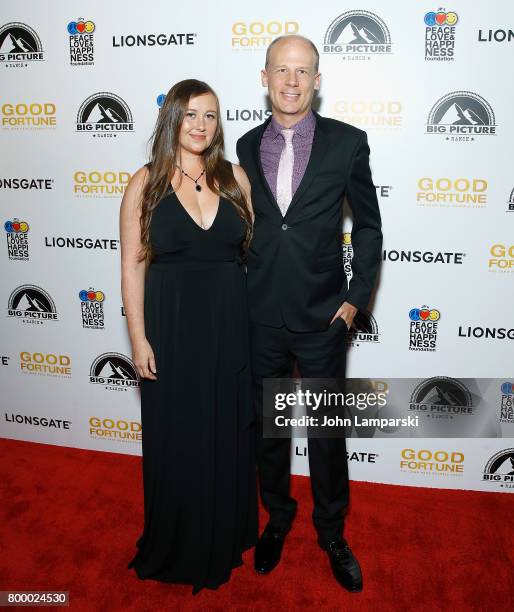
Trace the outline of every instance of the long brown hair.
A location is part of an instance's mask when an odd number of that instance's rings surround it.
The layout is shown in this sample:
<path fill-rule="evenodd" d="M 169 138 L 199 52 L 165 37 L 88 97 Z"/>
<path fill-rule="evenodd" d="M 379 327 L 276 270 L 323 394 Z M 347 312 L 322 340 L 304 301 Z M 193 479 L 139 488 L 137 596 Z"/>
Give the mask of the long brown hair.
<path fill-rule="evenodd" d="M 231 163 L 224 159 L 224 141 L 218 97 L 210 86 L 204 82 L 194 79 L 188 79 L 176 83 L 168 92 L 158 117 L 151 139 L 151 156 L 148 165 L 149 173 L 143 190 L 140 217 L 142 247 L 139 261 L 146 260 L 147 265 L 152 260 L 153 256 L 150 240 L 150 224 L 153 211 L 170 188 L 170 182 L 178 165 L 179 133 L 191 97 L 211 93 L 216 100 L 217 126 L 212 142 L 202 154 L 205 170 L 207 187 L 215 193 L 228 199 L 235 207 L 246 227 L 246 234 L 243 247 L 246 252 L 252 236 L 252 220 L 247 201 L 234 176 Z"/>

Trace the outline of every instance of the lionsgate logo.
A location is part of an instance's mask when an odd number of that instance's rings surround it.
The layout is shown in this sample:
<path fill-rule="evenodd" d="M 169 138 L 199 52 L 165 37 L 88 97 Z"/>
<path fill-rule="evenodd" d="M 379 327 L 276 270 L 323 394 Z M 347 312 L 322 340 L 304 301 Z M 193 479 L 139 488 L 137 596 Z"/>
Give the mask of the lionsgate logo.
<path fill-rule="evenodd" d="M 409 410 L 417 413 L 424 414 L 427 418 L 451 420 L 458 415 L 472 415 L 474 410 L 472 400 L 472 396 L 469 390 L 460 380 L 453 378 L 441 376 L 437 376 L 422 381 L 414 390 L 411 396 L 409 404 Z"/>
<path fill-rule="evenodd" d="M 425 61 L 453 61 L 455 50 L 455 26 L 458 21 L 458 16 L 454 11 L 447 12 L 443 9 L 439 9 L 436 13 L 432 11 L 425 14 L 424 18 L 425 28 Z"/>
<path fill-rule="evenodd" d="M 490 136 L 496 134 L 496 126 L 494 113 L 490 104 L 483 98 L 475 93 L 467 91 L 454 91 L 440 98 L 432 108 L 427 119 L 426 134 L 434 134 L 445 135 L 445 140 L 456 141 L 474 141 L 476 136 Z"/>
<path fill-rule="evenodd" d="M 384 249 L 382 255 L 382 261 L 421 264 L 449 264 L 462 265 L 466 253 L 462 252 L 442 252 L 411 250 L 388 250 Z"/>
<path fill-rule="evenodd" d="M 8 300 L 8 316 L 14 319 L 22 320 L 25 323 L 42 324 L 47 321 L 57 321 L 57 313 L 54 301 L 48 293 L 43 289 L 34 285 L 23 285 L 16 288 L 11 294 Z"/>
<path fill-rule="evenodd" d="M 235 122 L 257 122 L 261 123 L 270 117 L 272 113 L 271 109 L 265 109 L 233 108 L 226 110 L 226 121 Z"/>
<path fill-rule="evenodd" d="M 409 342 L 409 350 L 416 351 L 435 352 L 440 314 L 439 310 L 424 305 L 420 308 L 412 308 L 409 312 L 410 327 Z"/>
<path fill-rule="evenodd" d="M 94 289 L 91 287 L 87 290 L 81 290 L 79 293 L 79 297 L 81 306 L 82 322 L 84 328 L 89 329 L 104 329 L 104 314 L 103 305 L 105 300 L 105 296 L 104 292 Z"/>
<path fill-rule="evenodd" d="M 507 381 L 502 383 L 500 391 L 501 393 L 500 400 L 501 398 L 500 411 L 500 423 L 510 424 L 514 424 L 514 383 Z"/>
<path fill-rule="evenodd" d="M 140 384 L 139 376 L 135 367 L 131 360 L 123 354 L 112 352 L 100 354 L 93 362 L 90 369 L 89 383 L 105 385 L 105 389 L 120 391 L 125 391 L 130 388 L 137 388 Z"/>
<path fill-rule="evenodd" d="M 8 256 L 9 260 L 28 261 L 29 259 L 29 243 L 28 239 L 29 225 L 26 221 L 21 221 L 15 217 L 13 220 L 7 220 L 4 224 L 4 228 L 6 233 Z"/>
<path fill-rule="evenodd" d="M 41 42 L 35 30 L 29 26 L 25 24 L 17 22 L 12 22 L 4 25 L 0 28 L 0 61 L 3 62 L 5 67 L 10 68 L 27 67 L 29 62 L 44 61 L 44 54 Z"/>
<path fill-rule="evenodd" d="M 331 23 L 326 32 L 323 45 L 323 53 L 340 55 L 344 60 L 367 60 L 376 55 L 390 54 L 392 50 L 391 38 L 388 27 L 382 19 L 372 12 L 361 10 L 352 10 L 344 13 L 339 16 Z"/>
<path fill-rule="evenodd" d="M 104 92 L 99 92 L 90 96 L 83 102 L 78 111 L 76 123 L 76 131 L 89 134 L 95 137 L 116 137 L 120 133 L 134 133 L 134 123 L 130 109 L 124 100 L 120 97 L 112 93 Z"/>
<path fill-rule="evenodd" d="M 351 326 L 346 335 L 346 343 L 350 346 L 357 347 L 362 343 L 369 343 L 371 344 L 379 342 L 379 332 L 377 323 L 373 315 L 368 310 L 359 310 L 354 318 Z"/>
<path fill-rule="evenodd" d="M 95 23 L 89 20 L 85 21 L 83 18 L 79 18 L 78 21 L 72 21 L 68 23 L 67 30 L 69 37 L 69 42 L 70 64 L 74 66 L 81 66 L 94 65 L 94 32 L 96 28 Z"/>
<path fill-rule="evenodd" d="M 488 461 L 484 469 L 482 480 L 485 481 L 499 484 L 501 488 L 514 488 L 514 448 L 508 448 L 495 453 Z"/>
<path fill-rule="evenodd" d="M 0 178 L 0 189 L 19 190 L 53 190 L 54 178 L 14 178 L 10 177 L 8 178 Z"/>
<path fill-rule="evenodd" d="M 129 47 L 148 47 L 187 46 L 195 45 L 197 33 L 188 32 L 190 33 L 178 33 L 166 34 L 162 33 L 156 34 L 143 34 L 113 35 L 112 40 L 112 45 L 114 48 Z"/>

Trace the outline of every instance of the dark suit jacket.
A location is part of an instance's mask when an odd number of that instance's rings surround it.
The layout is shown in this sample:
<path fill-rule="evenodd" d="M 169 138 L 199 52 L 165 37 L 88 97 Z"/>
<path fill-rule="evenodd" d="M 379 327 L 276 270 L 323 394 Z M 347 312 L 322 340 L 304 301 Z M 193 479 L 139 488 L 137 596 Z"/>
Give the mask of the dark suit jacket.
<path fill-rule="evenodd" d="M 303 177 L 284 218 L 266 180 L 260 160 L 260 142 L 264 131 L 270 120 L 246 133 L 237 141 L 237 155 L 251 182 L 253 207 L 255 212 L 254 236 L 249 249 L 247 260 L 250 318 L 257 323 L 278 327 L 284 322 L 292 331 L 319 331 L 327 328 L 333 315 L 345 300 L 361 309 L 367 309 L 381 257 L 382 235 L 379 207 L 369 165 L 369 149 L 365 132 L 348 124 L 315 114 L 316 124 L 311 154 Z M 352 264 L 353 276 L 349 285 L 344 271 L 341 245 L 343 201 L 345 194 L 353 211 L 352 245 L 354 252 Z"/>

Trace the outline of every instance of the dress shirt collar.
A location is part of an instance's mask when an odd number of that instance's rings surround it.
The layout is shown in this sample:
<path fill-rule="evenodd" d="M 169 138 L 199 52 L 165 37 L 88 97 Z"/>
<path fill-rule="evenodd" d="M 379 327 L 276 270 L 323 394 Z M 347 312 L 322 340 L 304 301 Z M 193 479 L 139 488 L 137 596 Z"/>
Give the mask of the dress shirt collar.
<path fill-rule="evenodd" d="M 313 111 L 311 109 L 310 112 L 302 119 L 291 127 L 294 131 L 294 135 L 306 136 L 314 132 L 316 121 Z M 273 116 L 269 125 L 269 134 L 272 139 L 282 135 L 281 130 L 285 129 Z"/>

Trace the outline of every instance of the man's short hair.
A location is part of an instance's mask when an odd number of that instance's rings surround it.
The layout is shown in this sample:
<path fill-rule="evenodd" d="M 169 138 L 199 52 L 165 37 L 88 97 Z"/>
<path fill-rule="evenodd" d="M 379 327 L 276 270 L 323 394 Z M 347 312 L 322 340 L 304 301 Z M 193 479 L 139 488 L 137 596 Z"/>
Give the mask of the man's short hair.
<path fill-rule="evenodd" d="M 319 53 L 314 43 L 309 39 L 301 35 L 293 34 L 283 35 L 276 38 L 271 42 L 266 51 L 265 66 L 266 69 L 269 63 L 271 49 L 280 41 L 285 39 L 292 38 L 298 38 L 303 40 L 309 44 L 312 50 L 315 57 L 315 72 L 317 73 L 319 69 Z"/>

